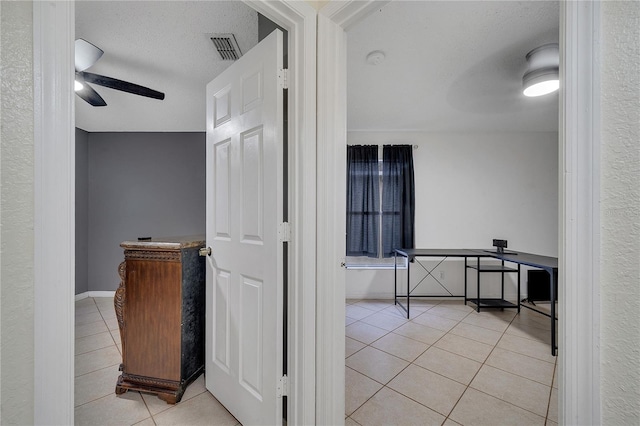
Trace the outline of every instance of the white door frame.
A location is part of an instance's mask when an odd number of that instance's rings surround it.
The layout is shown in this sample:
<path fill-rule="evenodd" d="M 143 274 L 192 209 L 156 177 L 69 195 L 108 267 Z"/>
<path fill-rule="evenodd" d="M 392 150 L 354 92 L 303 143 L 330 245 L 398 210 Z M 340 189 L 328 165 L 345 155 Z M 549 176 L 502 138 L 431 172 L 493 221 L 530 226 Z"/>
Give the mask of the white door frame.
<path fill-rule="evenodd" d="M 74 67 L 75 6 L 73 2 L 52 1 L 48 2 L 33 2 L 34 50 L 34 97 L 35 193 L 34 301 L 35 307 L 34 330 L 34 370 L 35 377 L 34 424 L 74 424 L 74 343 L 75 187 L 75 119 L 73 83 Z M 307 2 L 268 1 L 247 1 L 250 6 L 287 30 L 289 39 L 289 168 L 290 202 L 289 214 L 292 230 L 289 290 L 289 409 L 288 417 L 291 424 L 313 424 L 315 420 L 315 334 L 316 173 L 316 126 L 316 11 Z"/>
<path fill-rule="evenodd" d="M 73 99 L 74 52 L 73 47 L 75 28 L 73 3 L 33 2 L 34 58 L 34 148 L 35 200 L 34 237 L 34 423 L 38 425 L 53 424 L 73 424 L 74 386 L 75 234 L 75 111 Z"/>
<path fill-rule="evenodd" d="M 559 288 L 559 424 L 600 424 L 599 308 L 600 246 L 599 193 L 600 97 L 599 44 L 600 8 L 598 2 L 561 2 L 560 29 L 562 92 L 560 97 L 559 166 L 559 224 L 560 282 L 564 283 Z M 346 31 L 360 19 L 387 2 L 347 2 L 330 2 L 321 10 L 318 19 L 318 222 L 318 235 L 333 236 L 325 241 L 318 240 L 317 339 L 318 343 L 317 376 L 318 424 L 341 424 L 344 420 L 344 311 L 345 289 L 344 275 L 339 265 L 344 255 L 345 211 L 344 166 L 346 159 Z"/>
<path fill-rule="evenodd" d="M 600 361 L 600 187 L 600 143 L 601 139 L 600 82 L 600 38 L 601 14 L 599 2 L 562 1 L 560 5 L 560 76 L 564 86 L 560 96 L 559 209 L 559 246 L 560 260 L 559 313 L 559 417 L 559 424 L 601 424 Z"/>

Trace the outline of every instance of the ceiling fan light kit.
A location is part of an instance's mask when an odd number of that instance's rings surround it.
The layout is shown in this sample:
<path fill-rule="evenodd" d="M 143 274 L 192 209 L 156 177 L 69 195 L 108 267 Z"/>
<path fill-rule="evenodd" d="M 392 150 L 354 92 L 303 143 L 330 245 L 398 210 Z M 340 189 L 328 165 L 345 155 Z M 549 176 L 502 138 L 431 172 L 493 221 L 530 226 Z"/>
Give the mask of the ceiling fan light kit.
<path fill-rule="evenodd" d="M 525 56 L 528 63 L 528 69 L 523 78 L 523 94 L 528 97 L 533 97 L 545 95 L 553 92 L 559 89 L 559 48 L 557 43 L 549 43 L 532 50 Z"/>
<path fill-rule="evenodd" d="M 101 86 L 137 95 L 161 100 L 165 97 L 164 93 L 139 85 L 110 77 L 91 73 L 84 71 L 96 63 L 102 56 L 104 52 L 99 48 L 83 39 L 77 39 L 75 42 L 75 81 L 74 88 L 77 95 L 88 103 L 93 106 L 105 106 L 107 105 L 103 98 L 87 83 L 95 84 Z"/>

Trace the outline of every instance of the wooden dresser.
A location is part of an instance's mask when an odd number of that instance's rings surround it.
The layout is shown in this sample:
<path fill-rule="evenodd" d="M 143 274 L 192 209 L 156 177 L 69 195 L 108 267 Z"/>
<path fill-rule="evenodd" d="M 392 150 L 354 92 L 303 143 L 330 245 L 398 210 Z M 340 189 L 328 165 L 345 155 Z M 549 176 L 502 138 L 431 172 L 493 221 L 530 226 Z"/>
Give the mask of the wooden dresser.
<path fill-rule="evenodd" d="M 118 379 L 115 392 L 120 395 L 130 389 L 153 393 L 169 404 L 179 402 L 187 386 L 204 371 L 205 259 L 199 256 L 198 250 L 204 246 L 205 236 L 158 238 L 135 241 L 126 241 L 121 244 L 124 250 L 124 261 L 119 265 L 120 285 L 115 294 L 114 303 L 121 336 L 123 361 L 120 367 L 122 373 Z"/>

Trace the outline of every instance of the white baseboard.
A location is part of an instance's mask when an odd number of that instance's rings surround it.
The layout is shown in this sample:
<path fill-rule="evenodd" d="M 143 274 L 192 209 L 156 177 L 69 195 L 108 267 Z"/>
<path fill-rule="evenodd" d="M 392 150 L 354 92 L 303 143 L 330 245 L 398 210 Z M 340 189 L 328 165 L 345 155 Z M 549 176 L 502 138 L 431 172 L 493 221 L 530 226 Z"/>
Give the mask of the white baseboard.
<path fill-rule="evenodd" d="M 78 301 L 89 297 L 96 298 L 101 298 L 114 297 L 115 293 L 115 291 L 89 291 L 87 292 L 86 292 L 75 295 L 75 301 Z"/>
<path fill-rule="evenodd" d="M 394 300 L 394 294 L 387 292 L 351 292 L 346 294 L 346 299 L 368 299 L 389 300 Z"/>
<path fill-rule="evenodd" d="M 367 299 L 390 300 L 394 300 L 394 294 L 387 292 L 351 292 L 346 294 L 346 299 Z M 444 295 L 442 296 L 434 296 L 423 299 L 436 300 L 462 300 L 464 297 L 448 297 Z M 505 300 L 512 301 L 516 299 L 516 293 L 512 294 L 505 294 Z M 499 298 L 500 294 L 490 294 L 484 295 L 481 297 L 494 298 Z M 528 297 L 527 293 L 521 293 L 520 300 L 524 299 Z M 475 297 L 475 293 L 467 295 L 470 298 Z M 416 294 L 415 296 L 421 296 Z"/>

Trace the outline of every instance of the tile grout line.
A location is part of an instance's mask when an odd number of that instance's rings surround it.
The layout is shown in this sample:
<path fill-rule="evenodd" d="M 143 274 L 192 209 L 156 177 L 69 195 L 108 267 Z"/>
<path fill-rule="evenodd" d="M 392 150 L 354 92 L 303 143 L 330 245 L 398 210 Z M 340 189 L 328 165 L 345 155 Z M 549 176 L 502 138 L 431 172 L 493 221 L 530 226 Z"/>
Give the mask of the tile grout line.
<path fill-rule="evenodd" d="M 550 399 L 547 403 L 547 416 L 542 416 L 527 409 L 519 406 L 478 389 L 471 387 L 471 385 L 484 365 L 487 365 L 505 372 L 527 379 L 527 378 L 509 372 L 486 364 L 486 362 L 494 351 L 498 344 L 502 338 L 506 334 L 507 327 L 502 333 L 500 337 L 494 345 L 489 353 L 478 370 L 474 375 L 469 384 L 456 403 L 449 414 L 451 414 L 469 388 L 470 388 L 476 391 L 497 399 L 503 402 L 526 411 L 543 418 L 546 424 L 548 418 L 548 414 Z M 517 313 L 508 324 L 511 325 L 517 316 Z M 539 383 L 534 381 L 532 382 Z M 447 415 L 447 419 L 449 418 Z"/>
<path fill-rule="evenodd" d="M 407 361 L 403 359 L 392 354 L 388 354 L 388 353 L 380 349 L 378 349 L 370 345 L 385 336 L 394 332 L 389 330 L 389 332 L 377 339 L 372 342 L 358 351 L 356 353 L 365 348 L 369 346 L 373 348 L 381 351 L 389 355 L 400 359 L 409 363 L 403 368 L 395 375 L 388 381 L 385 383 L 381 383 L 375 379 L 370 377 L 363 373 L 350 367 L 348 367 L 370 379 L 382 385 L 383 386 L 379 389 L 372 395 L 355 409 L 348 417 L 349 417 L 368 402 L 370 400 L 383 389 L 386 388 L 391 391 L 397 393 L 410 400 L 444 417 L 446 422 L 448 415 L 444 415 L 441 413 L 402 393 L 397 391 L 387 385 L 392 381 L 411 365 L 414 365 L 419 368 L 424 368 L 414 363 L 415 360 L 421 356 L 432 347 L 449 332 L 447 330 L 444 334 L 434 342 L 428 345 L 428 347 L 423 351 L 412 361 Z M 409 337 L 397 334 L 398 335 L 420 343 L 427 344 L 426 343 Z M 437 304 L 422 312 L 416 316 L 416 318 L 428 311 L 432 308 L 440 304 Z M 396 329 L 401 327 L 406 324 L 413 321 L 414 319 L 409 318 L 403 325 L 396 327 Z M 427 369 L 426 370 L 439 375 L 448 379 L 453 380 L 449 378 L 440 374 Z M 458 319 L 458 323 L 463 320 L 466 316 L 459 320 Z M 414 324 L 421 325 L 425 325 L 418 323 Z M 454 406 L 457 405 L 457 401 Z M 428 328 L 433 328 L 432 326 Z M 441 329 L 437 331 L 442 331 Z M 465 393 L 463 392 L 461 396 Z"/>
<path fill-rule="evenodd" d="M 107 369 L 112 366 L 107 366 L 105 367 L 99 368 L 90 372 L 77 376 L 76 377 L 74 373 L 74 381 L 81 377 L 94 373 L 98 371 Z M 74 400 L 74 410 L 77 408 L 92 402 L 94 402 L 109 396 L 108 394 L 96 398 L 92 400 L 76 406 L 75 403 L 75 397 Z M 112 345 L 102 348 L 98 348 L 92 351 L 90 351 L 80 354 L 74 356 L 74 370 L 75 368 L 75 357 L 93 352 L 110 347 Z M 100 313 L 94 298 L 90 298 L 98 311 Z M 83 336 L 82 338 L 92 336 L 91 335 L 87 336 Z M 102 320 L 104 324 L 104 319 L 102 319 Z M 100 314 L 101 318 L 103 316 Z M 99 332 L 95 334 L 100 334 Z"/>
<path fill-rule="evenodd" d="M 456 401 L 451 408 L 448 414 L 445 415 L 445 419 L 443 424 L 447 422 L 450 418 L 450 416 L 453 411 L 469 388 L 471 383 L 484 364 L 482 364 L 478 369 L 467 385 L 466 384 L 464 390 Z M 459 324 L 473 312 L 472 310 L 464 317 L 459 320 L 455 326 L 448 331 L 439 339 L 431 346 L 433 346 Z M 458 384 L 459 382 L 453 380 Z M 426 369 L 430 372 L 431 370 Z M 453 379 L 448 378 L 452 381 Z M 452 353 L 454 352 L 446 351 Z M 451 420 L 455 422 L 452 418 Z M 471 359 L 466 357 L 464 358 Z M 465 306 L 467 306 L 466 304 L 465 302 Z M 473 339 L 468 339 L 471 340 Z M 489 354 L 487 357 L 488 358 Z M 447 376 L 442 376 L 445 377 Z"/>
<path fill-rule="evenodd" d="M 453 412 L 463 397 L 471 387 L 471 385 L 484 365 L 491 355 L 497 346 L 497 345 L 502 337 L 506 332 L 506 328 L 500 337 L 493 346 L 491 350 L 484 360 L 467 385 L 465 389 L 451 409 L 451 410 L 447 416 L 445 421 L 451 417 L 449 417 Z M 513 320 L 513 317 L 509 324 L 510 325 Z M 477 389 L 473 388 L 472 389 L 477 391 Z M 454 422 L 456 420 L 450 419 Z M 472 313 L 470 311 L 469 315 Z"/>
<path fill-rule="evenodd" d="M 140 396 L 147 410 L 154 425 L 157 425 L 153 414 L 152 414 L 150 409 L 146 400 L 143 396 L 141 392 L 139 392 L 140 394 Z M 162 412 L 161 410 L 160 414 Z M 160 413 L 155 413 L 158 414 Z"/>
<path fill-rule="evenodd" d="M 548 397 L 547 409 L 545 419 L 545 426 L 549 421 L 549 411 L 551 406 L 551 402 L 553 393 L 553 386 L 555 382 L 555 375 L 557 367 L 557 361 L 554 366 L 552 377 L 552 383 L 550 387 L 549 398 Z M 557 417 L 554 423 L 558 424 Z M 556 359 L 557 360 L 557 356 Z"/>
<path fill-rule="evenodd" d="M 517 337 L 521 337 L 521 336 L 514 335 L 506 332 L 508 329 L 518 317 L 518 313 L 510 320 L 509 324 L 502 333 L 500 337 L 494 345 L 491 351 L 485 360 L 482 364 L 484 366 L 486 362 L 497 347 L 499 343 L 505 335 L 513 336 Z M 555 364 L 550 362 L 530 355 L 517 352 L 504 348 L 498 348 L 510 353 L 529 358 L 536 361 L 543 362 L 550 364 L 554 364 L 554 375 L 555 373 L 555 365 L 557 365 L 557 362 Z M 499 370 L 531 381 L 543 385 L 552 387 L 553 383 L 553 375 L 552 378 L 552 386 L 546 384 L 510 371 L 505 370 L 499 367 L 494 366 L 486 364 L 490 367 L 495 368 Z M 537 342 L 539 341 L 532 339 L 527 339 Z M 491 331 L 497 331 L 496 329 Z M 483 328 L 485 327 L 477 326 Z M 522 337 L 526 339 L 526 337 Z"/>
<path fill-rule="evenodd" d="M 120 355 L 120 360 L 117 365 L 120 372 L 119 367 L 122 363 L 122 354 L 118 345 L 113 336 L 113 334 L 109 328 L 107 321 L 104 316 L 99 306 L 98 310 L 105 324 L 116 349 Z M 146 418 L 150 418 L 154 425 L 156 425 L 156 423 L 152 413 L 148 406 L 148 405 L 141 392 L 135 391 L 140 397 L 149 415 L 150 416 Z M 136 422 L 132 426 L 136 424 L 141 422 Z M 120 331 L 118 328 L 117 332 L 120 333 Z M 132 392 L 130 390 L 126 392 Z M 141 420 L 144 421 L 145 419 Z M 94 300 L 95 302 L 95 297 Z M 96 305 L 97 307 L 97 302 Z"/>
<path fill-rule="evenodd" d="M 350 368 L 355 371 L 361 374 L 377 383 L 383 386 L 375 392 L 361 404 L 356 408 L 354 409 L 352 413 L 346 417 L 350 417 L 383 389 L 387 388 L 388 389 L 401 395 L 406 396 L 388 387 L 387 384 L 389 383 L 396 377 L 412 364 L 412 362 L 407 362 L 409 363 L 403 368 L 395 375 L 385 383 L 382 383 L 375 379 L 370 377 L 367 375 L 359 371 L 345 365 L 345 368 Z M 359 352 L 367 347 L 371 347 L 373 349 L 377 350 L 406 362 L 408 361 L 403 359 L 392 354 L 388 354 L 388 353 L 370 345 L 379 340 L 383 337 L 393 332 L 394 331 L 390 331 L 384 330 L 388 332 L 387 333 L 375 340 L 368 344 L 364 347 L 349 356 L 350 357 L 354 355 L 355 353 Z M 427 408 L 435 412 L 435 411 L 430 408 L 425 406 Z M 396 329 L 402 326 L 403 325 L 396 327 Z M 386 309 L 385 307 L 379 311 Z M 410 318 L 406 323 L 410 322 Z M 364 324 L 371 325 L 366 323 Z M 419 404 L 423 406 L 423 404 Z M 345 361 L 346 364 L 346 358 Z M 380 327 L 375 327 L 378 328 Z M 356 340 L 358 339 L 353 339 Z M 416 339 L 411 339 L 414 340 Z M 360 342 L 363 343 L 365 342 Z M 420 342 L 423 343 L 425 342 Z"/>
<path fill-rule="evenodd" d="M 443 416 L 445 419 L 443 423 L 449 418 L 449 416 L 455 407 L 466 391 L 470 385 L 466 385 L 465 391 L 461 395 L 456 402 L 450 411 L 449 414 L 445 415 L 426 405 L 388 386 L 388 384 L 401 374 L 405 370 L 410 366 L 414 365 L 419 368 L 425 369 L 425 370 L 438 375 L 454 382 L 460 383 L 456 381 L 443 375 L 420 366 L 414 363 L 415 360 L 421 356 L 437 343 L 441 339 L 452 330 L 444 332 L 443 336 L 437 339 L 432 343 L 422 352 L 412 361 L 408 362 L 408 365 L 406 366 L 388 381 L 387 383 L 383 384 L 372 378 L 358 371 L 359 373 L 364 375 L 370 379 L 382 384 L 382 388 L 377 391 L 369 398 L 356 408 L 352 414 L 368 402 L 372 398 L 383 389 L 386 388 L 391 391 L 395 392 L 412 401 L 438 414 Z M 411 322 L 416 318 L 432 309 L 432 308 L 441 304 L 437 304 L 422 312 L 413 319 L 407 319 L 407 322 L 404 324 Z M 456 325 L 458 324 L 472 312 L 469 312 L 466 316 L 457 321 Z M 402 336 L 421 343 L 426 343 L 406 336 Z M 416 323 L 415 324 L 424 326 L 424 324 Z M 373 343 L 380 339 L 384 336 L 383 336 L 371 343 Z M 392 330 L 388 333 L 384 335 L 386 335 L 393 332 Z M 392 354 L 388 354 L 390 355 L 396 357 Z M 399 325 L 396 329 L 400 327 Z M 433 328 L 432 326 L 428 328 Z M 438 331 L 443 331 L 442 329 Z M 371 346 L 370 344 L 366 346 Z M 378 348 L 372 347 L 374 349 Z"/>
<path fill-rule="evenodd" d="M 101 370 L 105 370 L 113 367 L 114 365 L 105 366 L 89 372 L 76 376 L 74 374 L 74 381 L 81 377 L 94 373 Z M 89 403 L 91 403 L 110 396 L 110 393 L 96 398 L 92 400 L 79 405 L 75 405 L 75 400 L 74 403 L 74 410 Z M 89 354 L 93 352 L 114 346 L 118 350 L 117 346 L 114 341 L 114 344 L 101 348 L 97 348 L 91 351 L 86 352 L 81 354 L 74 355 L 74 368 L 75 366 L 75 357 L 82 355 Z M 94 298 L 91 299 L 98 310 L 102 319 L 103 323 L 108 327 L 98 308 Z M 82 338 L 91 336 L 93 335 L 83 336 Z M 95 334 L 100 334 L 99 332 Z M 109 332 L 111 338 L 113 339 Z"/>
<path fill-rule="evenodd" d="M 136 423 L 123 422 L 123 424 L 138 425 L 144 422 L 148 423 L 149 419 L 151 420 L 151 424 L 156 425 L 158 424 L 154 416 L 151 412 L 149 405 L 142 394 L 142 392 L 131 390 L 127 392 L 132 394 L 132 398 L 138 399 L 135 394 L 139 395 L 145 408 L 145 412 L 141 413 L 145 418 L 139 420 L 135 420 Z M 84 402 L 76 406 L 74 402 L 74 410 L 87 405 L 88 404 L 103 400 L 106 402 L 114 395 L 111 391 L 105 395 L 98 396 L 89 401 Z M 90 354 L 101 349 L 110 348 L 115 346 L 119 353 L 120 351 L 115 342 L 112 335 L 111 335 L 113 343 L 103 348 L 96 348 L 83 354 Z M 102 370 L 109 370 L 114 367 L 117 368 L 117 364 L 113 364 L 115 365 L 101 367 L 94 371 L 85 373 L 82 375 L 74 378 L 74 379 Z M 206 389 L 201 392 L 194 394 L 191 399 L 206 393 Z M 103 383 L 106 384 L 111 385 L 111 379 L 109 379 Z M 104 322 L 108 329 L 107 320 L 102 316 Z M 165 412 L 167 410 L 162 410 L 155 415 L 158 415 Z M 236 426 L 239 425 L 241 426 L 236 419 Z M 99 404 L 104 404 L 104 402 L 100 402 Z M 96 420 L 94 417 L 92 421 Z M 109 330 L 110 334 L 111 334 L 111 330 Z M 105 314 L 107 311 L 105 309 Z M 103 314 L 101 311 L 101 315 Z M 170 407 L 170 409 L 174 407 Z"/>
<path fill-rule="evenodd" d="M 437 329 L 435 330 L 444 331 L 444 334 L 434 342 L 432 343 L 406 366 L 385 384 L 383 384 L 367 375 L 355 370 L 353 370 L 376 382 L 382 384 L 382 388 L 377 391 L 370 397 L 356 408 L 348 417 L 352 415 L 383 389 L 386 388 L 392 391 L 397 392 L 387 385 L 411 365 L 415 365 L 416 366 L 465 386 L 465 389 L 460 396 L 447 415 L 445 415 L 445 423 L 453 411 L 469 388 L 483 366 L 485 366 L 488 359 L 498 346 L 498 344 L 505 335 L 512 335 L 506 332 L 518 316 L 517 312 L 509 321 L 507 327 L 500 331 L 472 323 L 464 322 L 475 310 L 473 310 L 468 312 L 465 316 L 458 320 L 454 320 L 446 317 L 442 317 L 453 321 L 457 321 L 456 324 L 447 331 Z M 430 370 L 413 363 L 416 360 L 431 348 L 439 341 L 461 323 L 467 324 L 473 326 L 500 333 L 500 336 L 492 346 L 490 352 L 484 359 L 476 372 L 467 385 L 465 385 L 455 380 L 436 372 Z M 397 327 L 392 330 L 385 330 L 387 333 L 368 344 L 359 341 L 351 337 L 352 339 L 366 345 L 349 356 L 350 357 L 368 346 L 405 361 L 405 360 L 371 345 L 391 333 L 425 344 L 424 342 L 393 332 L 405 324 L 413 321 L 421 315 L 429 312 L 433 308 L 440 305 L 445 306 L 441 302 L 420 313 L 414 318 L 407 319 L 407 320 L 404 324 Z M 498 398 L 483 391 L 473 388 L 474 390 L 489 396 L 512 406 L 523 410 L 539 417 L 543 417 L 546 422 L 548 421 L 548 414 L 550 406 L 551 394 L 553 391 L 553 383 L 555 379 L 555 370 L 557 367 L 557 356 L 556 358 L 552 379 L 552 385 L 548 387 L 550 388 L 549 398 L 546 411 L 547 415 L 544 417 L 527 409 L 511 403 L 502 399 Z M 506 373 L 512 374 L 518 377 L 546 386 L 547 385 L 517 374 L 498 368 L 496 368 Z M 533 359 L 537 361 L 548 362 L 529 355 L 511 351 L 507 349 L 502 348 L 500 349 Z M 398 392 L 401 395 L 441 415 L 441 413 L 403 394 Z M 455 355 L 478 362 L 476 360 L 457 354 Z M 381 328 L 365 322 L 363 323 L 377 328 Z M 425 326 L 427 325 L 416 322 L 414 324 Z M 445 349 L 437 348 L 450 353 L 454 353 Z M 380 312 L 387 308 L 383 308 L 373 313 Z M 367 317 L 363 317 L 363 318 L 354 322 L 359 322 Z M 436 314 L 431 313 L 432 315 L 441 316 Z M 528 339 L 528 340 L 538 341 L 534 339 Z M 477 342 L 477 343 L 487 344 L 483 342 Z M 515 336 L 518 337 L 527 338 L 520 336 Z M 465 336 L 457 336 L 463 338 Z M 435 328 L 433 327 L 426 326 L 430 328 Z M 468 339 L 473 341 L 475 339 Z"/>

